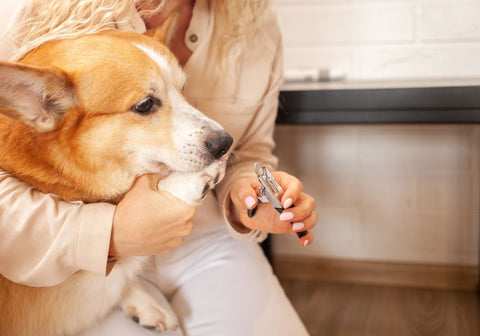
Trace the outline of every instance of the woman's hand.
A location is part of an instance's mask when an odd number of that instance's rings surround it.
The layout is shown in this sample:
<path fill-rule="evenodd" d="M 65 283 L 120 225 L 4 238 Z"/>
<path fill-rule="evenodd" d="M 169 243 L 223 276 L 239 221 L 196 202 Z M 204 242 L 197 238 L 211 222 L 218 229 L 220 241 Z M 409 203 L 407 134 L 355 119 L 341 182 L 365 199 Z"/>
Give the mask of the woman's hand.
<path fill-rule="evenodd" d="M 140 176 L 117 206 L 114 215 L 112 232 L 109 252 L 109 256 L 146 256 L 169 252 L 183 243 L 185 238 L 193 229 L 192 219 L 196 211 L 196 207 L 191 207 L 177 199 L 167 192 L 159 191 L 156 187 L 161 176 L 152 174 Z"/>
<path fill-rule="evenodd" d="M 309 195 L 302 192 L 303 186 L 301 182 L 295 177 L 284 172 L 277 171 L 272 174 L 284 191 L 279 196 L 280 201 L 285 209 L 280 215 L 270 204 L 258 204 L 256 194 L 256 190 L 261 186 L 256 178 L 252 177 L 241 178 L 235 181 L 230 192 L 233 208 L 231 212 L 233 222 L 240 222 L 245 228 L 253 230 L 254 229 L 266 232 L 278 234 L 292 234 L 296 235 L 296 232 L 309 231 L 306 235 L 299 239 L 301 246 L 307 246 L 313 242 L 313 235 L 309 230 L 315 226 L 318 217 L 315 210 L 316 204 L 315 200 Z M 250 219 L 247 214 L 248 209 L 252 209 L 258 205 L 258 208 L 254 216 Z M 293 204 L 295 207 L 290 208 Z"/>

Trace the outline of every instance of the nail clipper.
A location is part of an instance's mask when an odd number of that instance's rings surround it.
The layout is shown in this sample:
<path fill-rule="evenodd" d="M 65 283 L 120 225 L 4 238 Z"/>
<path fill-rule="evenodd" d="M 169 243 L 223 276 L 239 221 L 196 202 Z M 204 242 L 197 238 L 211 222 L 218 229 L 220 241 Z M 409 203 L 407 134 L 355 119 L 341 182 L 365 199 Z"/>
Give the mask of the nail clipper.
<path fill-rule="evenodd" d="M 255 165 L 255 172 L 259 181 L 261 185 L 257 192 L 258 204 L 267 203 L 271 203 L 273 207 L 277 210 L 277 212 L 281 213 L 285 210 L 278 199 L 278 195 L 282 190 L 281 186 L 277 182 L 269 170 L 266 166 L 260 163 L 256 162 Z M 248 215 L 250 218 L 254 216 L 257 210 L 258 205 L 254 208 L 248 210 Z M 300 231 L 302 232 L 297 232 L 297 236 L 300 238 L 306 235 L 308 231 Z"/>

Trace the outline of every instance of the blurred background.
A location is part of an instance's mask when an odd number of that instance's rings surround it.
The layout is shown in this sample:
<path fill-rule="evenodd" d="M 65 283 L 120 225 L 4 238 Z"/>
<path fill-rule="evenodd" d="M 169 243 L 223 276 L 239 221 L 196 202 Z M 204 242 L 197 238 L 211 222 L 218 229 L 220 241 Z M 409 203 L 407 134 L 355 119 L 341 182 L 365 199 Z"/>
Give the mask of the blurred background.
<path fill-rule="evenodd" d="M 305 190 L 317 199 L 319 219 L 314 231 L 315 243 L 303 249 L 293 237 L 273 236 L 273 264 L 287 291 L 313 335 L 480 335 L 479 323 L 480 313 L 478 300 L 480 172 L 480 125 L 474 123 L 454 124 L 313 124 L 307 125 L 279 125 L 275 134 L 281 168 L 298 176 L 305 183 Z M 480 87 L 480 0 L 276 0 L 284 42 L 286 82 L 283 90 L 353 90 L 361 88 Z M 295 75 L 321 73 L 327 76 L 303 82 Z M 421 309 L 411 320 L 399 316 L 416 307 Z M 385 306 L 373 308 L 373 301 Z M 338 315 L 324 306 L 333 306 Z M 411 297 L 406 301 L 399 297 Z"/>
<path fill-rule="evenodd" d="M 480 23 L 478 19 L 480 11 L 480 2 L 475 0 L 276 0 L 285 46 L 285 68 L 312 66 L 323 68 L 333 67 L 343 69 L 351 79 L 371 80 L 376 79 L 474 78 L 480 76 Z"/>

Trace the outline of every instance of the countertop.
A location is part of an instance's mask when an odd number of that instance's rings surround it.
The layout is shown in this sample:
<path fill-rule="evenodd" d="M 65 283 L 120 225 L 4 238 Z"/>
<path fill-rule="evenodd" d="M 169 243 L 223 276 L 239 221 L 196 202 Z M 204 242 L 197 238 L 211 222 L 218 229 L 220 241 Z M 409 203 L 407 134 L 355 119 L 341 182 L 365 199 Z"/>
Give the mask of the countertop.
<path fill-rule="evenodd" d="M 480 123 L 480 79 L 438 79 L 432 80 L 372 81 L 307 82 L 303 83 L 285 83 L 282 87 L 277 122 L 279 124 L 364 124 L 387 123 Z"/>

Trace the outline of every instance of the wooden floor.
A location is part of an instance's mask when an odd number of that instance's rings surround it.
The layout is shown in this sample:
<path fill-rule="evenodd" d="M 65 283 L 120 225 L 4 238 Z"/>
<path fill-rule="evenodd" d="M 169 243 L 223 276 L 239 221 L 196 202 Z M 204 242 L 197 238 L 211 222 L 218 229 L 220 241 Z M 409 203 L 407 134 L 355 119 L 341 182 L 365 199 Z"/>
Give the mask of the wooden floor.
<path fill-rule="evenodd" d="M 477 292 L 465 291 L 456 291 L 378 286 L 321 282 L 317 280 L 280 279 L 286 292 L 307 328 L 311 336 L 458 336 L 480 336 L 480 298 Z"/>

